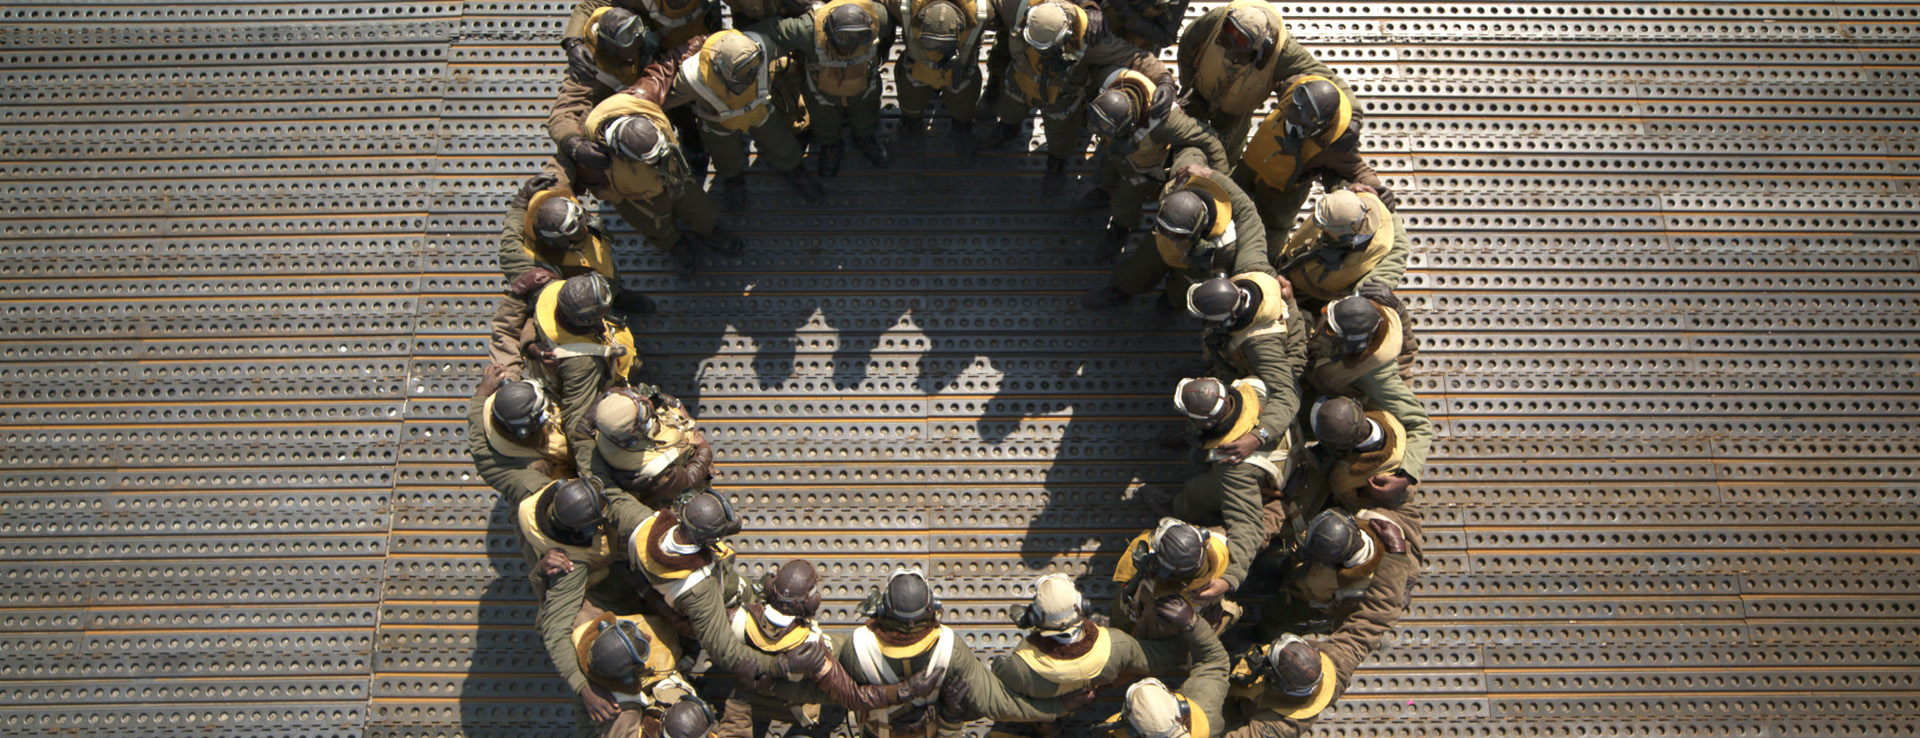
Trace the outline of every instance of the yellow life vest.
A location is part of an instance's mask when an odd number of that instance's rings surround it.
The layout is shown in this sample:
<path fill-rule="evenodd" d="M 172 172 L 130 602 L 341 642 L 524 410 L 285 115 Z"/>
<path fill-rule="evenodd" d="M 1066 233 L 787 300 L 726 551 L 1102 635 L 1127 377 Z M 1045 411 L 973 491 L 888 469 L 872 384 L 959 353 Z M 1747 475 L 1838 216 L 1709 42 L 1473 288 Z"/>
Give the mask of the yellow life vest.
<path fill-rule="evenodd" d="M 1318 359 L 1310 369 L 1308 379 L 1326 394 L 1348 395 L 1354 382 L 1386 365 L 1396 362 L 1403 346 L 1403 326 L 1398 311 L 1375 305 L 1382 318 L 1367 352 L 1341 358 L 1325 357 Z"/>
<path fill-rule="evenodd" d="M 553 463 L 553 469 L 551 475 L 555 480 L 571 478 L 574 464 L 569 443 L 559 420 L 561 414 L 558 404 L 548 401 L 549 420 L 542 430 L 541 443 L 538 447 L 523 445 L 503 436 L 490 420 L 497 394 L 488 396 L 483 405 L 482 422 L 490 446 L 496 453 L 515 458 L 543 458 Z"/>
<path fill-rule="evenodd" d="M 538 555 L 557 547 L 567 553 L 569 557 L 589 568 L 589 584 L 598 583 L 608 575 L 607 564 L 615 559 L 616 554 L 609 537 L 604 530 L 597 531 L 590 543 L 584 547 L 560 543 L 547 535 L 541 527 L 538 514 L 539 505 L 556 489 L 557 481 L 521 501 L 515 516 L 516 527 L 523 538 Z"/>
<path fill-rule="evenodd" d="M 605 320 L 603 335 L 599 337 L 583 336 L 567 330 L 558 319 L 558 297 L 564 281 L 555 281 L 547 284 L 536 297 L 534 315 L 541 338 L 546 341 L 558 359 L 580 356 L 608 357 L 608 346 L 617 344 L 624 347 L 626 353 L 609 361 L 616 383 L 624 383 L 639 354 L 630 329 L 623 325 Z"/>
<path fill-rule="evenodd" d="M 1263 645 L 1248 658 L 1237 660 L 1231 674 L 1241 679 L 1230 688 L 1229 696 L 1253 702 L 1257 710 L 1271 711 L 1285 718 L 1300 720 L 1316 716 L 1331 704 L 1339 687 L 1339 679 L 1336 666 L 1324 652 L 1320 653 L 1321 680 L 1312 696 L 1295 697 L 1267 687 L 1264 674 L 1247 683 L 1244 678 L 1253 674 L 1252 660 L 1264 657 L 1269 646 Z"/>
<path fill-rule="evenodd" d="M 1231 281 L 1248 286 L 1260 295 L 1260 306 L 1247 326 L 1229 334 L 1227 350 L 1232 352 L 1252 338 L 1273 333 L 1284 333 L 1288 330 L 1286 324 L 1289 314 L 1283 289 L 1276 277 L 1264 272 L 1249 272 L 1231 276 Z"/>
<path fill-rule="evenodd" d="M 1191 600 L 1214 579 L 1224 574 L 1228 567 L 1229 553 L 1225 537 L 1208 530 L 1205 556 L 1200 570 L 1182 582 L 1171 582 L 1155 585 L 1151 602 L 1167 594 L 1179 593 Z M 1135 537 L 1124 551 L 1112 577 L 1115 582 L 1128 582 L 1140 575 L 1133 562 L 1135 550 L 1144 550 L 1149 544 L 1152 531 L 1146 531 Z"/>
<path fill-rule="evenodd" d="M 977 58 L 979 40 L 991 9 L 988 4 L 971 0 L 907 0 L 899 21 L 903 27 L 906 44 L 905 62 L 908 66 L 908 76 L 919 84 L 939 90 L 945 90 L 955 84 L 957 70 L 974 68 L 969 62 Z M 934 58 L 924 49 L 918 18 L 924 8 L 936 2 L 945 2 L 954 4 L 963 18 L 972 18 L 971 24 L 960 31 L 954 62 L 945 69 L 934 68 Z"/>
<path fill-rule="evenodd" d="M 1250 115 L 1264 105 L 1273 90 L 1272 73 L 1280 55 L 1279 51 L 1289 41 L 1283 18 L 1272 4 L 1263 0 L 1236 0 L 1225 7 L 1220 21 L 1204 42 L 1196 63 L 1194 91 L 1207 101 L 1214 113 L 1238 116 Z M 1226 13 L 1242 8 L 1255 8 L 1269 15 L 1271 25 L 1278 30 L 1273 49 L 1258 66 L 1234 64 L 1226 58 L 1225 51 L 1216 41 L 1227 24 Z"/>
<path fill-rule="evenodd" d="M 1369 193 L 1355 193 L 1368 208 L 1368 219 L 1377 226 L 1365 248 L 1349 251 L 1337 268 L 1331 270 L 1317 257 L 1304 259 L 1290 269 L 1286 275 L 1297 292 L 1319 300 L 1331 302 L 1347 294 L 1389 254 L 1398 235 L 1398 218 L 1376 195 Z M 1291 258 L 1316 248 L 1321 232 L 1318 226 L 1310 218 L 1289 240 L 1285 252 Z"/>
<path fill-rule="evenodd" d="M 1262 120 L 1246 150 L 1243 160 L 1251 167 L 1261 182 L 1271 188 L 1283 190 L 1294 187 L 1305 172 L 1304 165 L 1346 134 L 1352 119 L 1352 102 L 1343 92 L 1340 96 L 1339 105 L 1332 124 L 1317 136 L 1304 140 L 1296 153 L 1288 154 L 1278 144 L 1286 135 L 1286 102 L 1296 88 L 1313 81 L 1332 81 L 1320 75 L 1302 75 L 1280 94 L 1282 102 Z"/>
<path fill-rule="evenodd" d="M 814 34 L 816 61 L 809 63 L 808 81 L 814 91 L 824 96 L 844 100 L 864 93 L 871 82 L 876 81 L 879 66 L 877 58 L 878 39 L 883 32 L 882 25 L 887 17 L 885 7 L 870 0 L 832 0 L 813 10 Z M 826 23 L 829 13 L 844 5 L 853 5 L 864 9 L 869 17 L 873 40 L 850 57 L 838 58 L 829 38 Z"/>
<path fill-rule="evenodd" d="M 1204 711 L 1181 694 L 1175 691 L 1174 696 L 1183 706 L 1184 722 L 1187 727 L 1189 738 L 1207 738 L 1211 736 L 1209 720 Z M 1124 713 L 1115 713 L 1094 727 L 1113 726 L 1106 729 L 1106 735 L 1110 738 L 1129 738 L 1133 735 L 1125 720 Z"/>
<path fill-rule="evenodd" d="M 1211 228 L 1202 238 L 1216 242 L 1218 249 L 1229 248 L 1237 239 L 1237 229 L 1234 224 L 1231 200 L 1229 194 L 1223 185 L 1207 176 L 1195 176 L 1189 178 L 1179 189 L 1194 190 L 1213 204 L 1214 216 Z M 1157 250 L 1166 266 L 1180 270 L 1206 266 L 1192 264 L 1188 258 L 1187 248 L 1159 233 L 1156 228 L 1155 237 Z M 1165 195 L 1170 195 L 1178 190 L 1170 186 Z"/>
<path fill-rule="evenodd" d="M 633 65 L 616 60 L 604 58 L 598 46 L 598 24 L 602 17 L 613 9 L 612 5 L 595 10 L 590 16 L 583 31 L 583 40 L 591 58 L 600 73 L 598 82 L 616 92 L 639 81 L 641 70 L 639 64 L 647 61 L 637 59 Z"/>
<path fill-rule="evenodd" d="M 526 237 L 522 242 L 522 250 L 536 262 L 558 267 L 553 271 L 565 273 L 564 267 L 586 268 L 599 273 L 612 282 L 618 278 L 610 242 L 591 231 L 583 242 L 568 245 L 564 250 L 546 248 L 540 245 L 532 223 L 532 216 L 542 204 L 555 197 L 571 200 L 576 199 L 560 189 L 549 189 L 534 194 L 529 200 L 523 227 Z"/>
<path fill-rule="evenodd" d="M 609 196 L 600 198 L 616 203 L 627 201 L 644 207 L 661 198 L 676 200 L 685 193 L 689 181 L 683 172 L 670 171 L 676 159 L 669 157 L 664 163 L 671 168 L 666 173 L 643 161 L 632 161 L 615 156 L 606 173 L 610 185 L 595 193 L 605 192 Z M 586 127 L 594 141 L 612 148 L 612 142 L 605 140 L 603 133 L 606 126 L 623 117 L 638 116 L 649 120 L 670 145 L 679 145 L 677 133 L 660 106 L 651 101 L 623 93 L 614 95 L 596 105 L 586 118 Z M 662 213 L 648 213 L 657 217 Z"/>
<path fill-rule="evenodd" d="M 771 75 L 769 65 L 762 63 L 755 86 L 738 94 L 730 91 L 715 69 L 714 59 L 718 40 L 730 34 L 744 34 L 764 51 L 771 46 L 761 34 L 729 29 L 708 36 L 699 53 L 682 62 L 680 76 L 688 82 L 699 101 L 694 107 L 695 115 L 705 122 L 726 131 L 745 132 L 764 123 L 771 113 Z"/>
<path fill-rule="evenodd" d="M 620 701 L 637 702 L 646 705 L 651 701 L 645 694 L 654 684 L 674 676 L 678 662 L 682 655 L 677 631 L 665 620 L 649 615 L 618 615 L 603 612 L 598 618 L 575 627 L 571 636 L 580 669 L 587 679 L 626 699 Z M 632 623 L 649 640 L 649 649 L 645 659 L 645 668 L 648 673 L 641 676 L 637 684 L 631 685 L 604 679 L 593 675 L 590 669 L 592 643 L 601 631 L 601 623 L 612 625 L 618 622 Z M 636 687 L 636 691 L 628 692 L 629 687 Z"/>
<path fill-rule="evenodd" d="M 1062 53 L 1076 53 L 1082 51 L 1086 40 L 1087 19 L 1084 11 L 1076 5 L 1060 0 L 1028 0 L 1019 17 L 1014 30 L 1010 31 L 1013 79 L 1029 107 L 1045 107 L 1054 103 L 1063 91 L 1066 80 L 1064 76 L 1051 74 L 1040 51 L 1029 46 L 1024 39 L 1024 22 L 1028 13 L 1042 4 L 1057 4 L 1068 11 L 1069 20 L 1073 25 L 1073 32 L 1060 42 Z"/>
<path fill-rule="evenodd" d="M 1052 698 L 1089 686 L 1104 670 L 1112 654 L 1112 638 L 1104 626 L 1093 631 L 1094 643 L 1088 652 L 1073 658 L 1060 658 L 1047 654 L 1023 638 L 1013 654 L 1039 677 L 1053 685 L 1052 693 L 1032 695 L 1041 698 Z"/>
<path fill-rule="evenodd" d="M 1401 468 L 1406 448 L 1406 433 L 1402 424 L 1389 413 L 1378 411 L 1367 411 L 1365 417 L 1379 424 L 1386 441 L 1382 449 L 1335 460 L 1327 472 L 1327 484 L 1331 493 L 1342 506 L 1351 509 L 1359 509 L 1373 506 L 1360 499 L 1356 490 L 1374 476 L 1394 472 Z"/>

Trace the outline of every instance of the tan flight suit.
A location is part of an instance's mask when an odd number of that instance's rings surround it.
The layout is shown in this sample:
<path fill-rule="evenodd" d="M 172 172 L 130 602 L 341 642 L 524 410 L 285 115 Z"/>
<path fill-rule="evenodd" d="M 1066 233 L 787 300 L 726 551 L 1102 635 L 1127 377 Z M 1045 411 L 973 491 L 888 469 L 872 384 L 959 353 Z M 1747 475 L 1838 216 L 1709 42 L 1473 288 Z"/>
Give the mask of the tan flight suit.
<path fill-rule="evenodd" d="M 576 735 L 585 738 L 633 738 L 641 734 L 649 714 L 694 692 L 692 686 L 676 669 L 682 655 L 678 633 L 665 620 L 649 615 L 611 613 L 587 603 L 573 621 L 572 644 L 581 673 L 592 683 L 606 690 L 620 710 L 616 719 L 600 725 L 593 724 L 582 699 L 576 694 L 575 705 Z M 604 624 L 610 626 L 617 622 L 631 622 L 648 641 L 644 669 L 648 672 L 633 683 L 625 684 L 594 676 L 589 670 L 591 647 Z"/>
<path fill-rule="evenodd" d="M 694 37 L 715 32 L 722 27 L 722 18 L 710 12 L 708 4 L 702 0 L 619 0 L 618 5 L 640 16 L 648 29 L 659 35 L 661 48 L 673 48 Z M 579 0 L 562 32 L 563 37 L 586 37 L 590 22 L 598 10 L 615 5 L 609 0 Z"/>
<path fill-rule="evenodd" d="M 618 297 L 623 291 L 612 253 L 612 239 L 603 231 L 591 225 L 586 241 L 563 248 L 548 248 L 537 240 L 527 216 L 548 199 L 554 197 L 573 199 L 563 171 L 550 163 L 543 172 L 555 177 L 558 182 L 553 188 L 534 194 L 524 207 L 511 206 L 503 221 L 497 258 L 508 286 L 535 268 L 543 269 L 560 279 L 596 272 L 607 279 L 611 294 Z M 530 308 L 526 300 L 510 291 L 504 291 L 490 322 L 489 354 L 493 362 L 507 368 L 509 378 L 521 378 L 525 373 L 522 345 Z"/>
<path fill-rule="evenodd" d="M 1350 97 L 1352 93 L 1345 82 L 1284 31 L 1284 21 L 1272 5 L 1262 0 L 1238 0 L 1213 8 L 1189 24 L 1179 40 L 1177 58 L 1181 90 L 1191 92 L 1186 111 L 1218 131 L 1231 159 L 1237 162 L 1245 147 L 1253 116 L 1288 79 L 1300 74 L 1316 74 L 1329 78 Z M 1255 7 L 1270 13 L 1270 27 L 1280 29 L 1271 53 L 1254 66 L 1235 65 L 1226 60 L 1223 49 L 1215 42 L 1229 10 L 1245 6 Z"/>
<path fill-rule="evenodd" d="M 1062 644 L 1035 633 L 1024 638 L 1011 654 L 996 658 L 991 672 L 1012 692 L 1038 699 L 1058 697 L 1083 688 L 1096 688 L 1133 679 L 1168 673 L 1180 668 L 1190 659 L 1194 665 L 1226 667 L 1227 655 L 1211 628 L 1194 626 L 1174 636 L 1156 640 L 1140 640 L 1117 628 L 1100 626 L 1089 620 L 1080 625 L 1086 632 L 1072 644 Z"/>
<path fill-rule="evenodd" d="M 575 632 L 583 613 L 591 612 L 596 617 L 602 612 L 629 614 L 641 612 L 642 602 L 621 576 L 608 576 L 624 559 L 619 542 L 645 518 L 645 509 L 623 495 L 610 495 L 606 524 L 586 545 L 565 544 L 554 539 L 546 523 L 552 492 L 560 483 L 555 482 L 515 505 L 513 517 L 536 590 L 543 594 L 534 623 L 554 667 L 576 695 L 591 684 L 575 649 Z M 541 558 L 551 549 L 563 550 L 573 564 L 572 570 L 544 580 L 537 570 Z"/>
<path fill-rule="evenodd" d="M 1204 559 L 1198 571 L 1189 576 L 1166 580 L 1156 578 L 1136 568 L 1135 556 L 1147 549 L 1153 532 L 1147 530 L 1131 540 L 1116 566 L 1112 580 L 1122 584 L 1109 609 L 1113 627 L 1130 633 L 1138 639 L 1157 629 L 1146 620 L 1159 618 L 1153 609 L 1157 600 L 1170 595 L 1181 595 L 1193 605 L 1195 612 L 1216 634 L 1225 631 L 1240 611 L 1223 602 L 1201 607 L 1198 594 L 1216 578 L 1225 578 L 1232 564 L 1228 540 L 1220 534 L 1208 532 Z"/>
<path fill-rule="evenodd" d="M 1408 347 L 1411 337 L 1404 311 L 1370 302 L 1381 319 L 1364 347 L 1351 353 L 1346 353 L 1344 342 L 1327 324 L 1324 313 L 1317 316 L 1307 352 L 1306 384 L 1319 395 L 1334 395 L 1358 398 L 1388 394 L 1372 376 L 1381 368 L 1390 368 L 1397 374 L 1405 370 L 1412 353 Z M 1403 425 L 1409 423 L 1410 417 L 1400 417 Z"/>

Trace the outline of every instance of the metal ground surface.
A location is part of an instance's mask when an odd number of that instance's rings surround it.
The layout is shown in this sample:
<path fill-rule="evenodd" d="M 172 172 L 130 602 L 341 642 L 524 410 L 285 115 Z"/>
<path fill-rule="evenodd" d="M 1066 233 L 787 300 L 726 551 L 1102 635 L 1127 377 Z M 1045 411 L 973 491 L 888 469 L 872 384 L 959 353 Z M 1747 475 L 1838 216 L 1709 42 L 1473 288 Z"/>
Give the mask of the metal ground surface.
<path fill-rule="evenodd" d="M 1294 32 L 1353 82 L 1370 111 L 1368 149 L 1403 198 L 1416 249 L 1406 291 L 1426 346 L 1418 385 L 1440 428 L 1425 498 L 1432 561 L 1409 618 L 1319 730 L 1326 736 L 1912 736 L 1920 733 L 1915 371 L 1920 153 L 1920 7 L 1894 3 L 1397 3 L 1373 5 L 1282 4 Z M 549 145 L 540 126 L 561 69 L 555 42 L 567 1 L 78 3 L 8 0 L 0 15 L 0 615 L 0 736 L 539 736 L 564 734 L 570 709 L 529 628 L 534 604 L 500 504 L 466 463 L 462 411 L 481 367 L 483 326 L 498 288 L 493 239 L 508 196 Z M 1158 319 L 1146 305 L 1090 316 L 1073 303 L 1107 268 L 1088 253 L 1098 224 L 1037 196 L 1039 159 L 1007 152 L 967 172 L 939 145 L 877 173 L 855 158 L 821 210 L 804 212 L 771 175 L 756 174 L 748 257 L 684 283 L 651 251 L 630 247 L 623 264 L 664 308 L 642 331 L 656 373 L 711 429 L 724 483 L 752 519 L 738 546 L 754 566 L 802 554 L 828 564 L 834 620 L 894 565 L 924 565 L 942 582 L 953 620 L 989 651 L 1010 642 L 998 613 L 1039 571 L 1106 572 L 1124 536 L 1150 523 L 1137 489 L 1190 471 L 1151 440 L 1170 420 L 1169 369 L 1198 350 L 1191 324 Z"/>

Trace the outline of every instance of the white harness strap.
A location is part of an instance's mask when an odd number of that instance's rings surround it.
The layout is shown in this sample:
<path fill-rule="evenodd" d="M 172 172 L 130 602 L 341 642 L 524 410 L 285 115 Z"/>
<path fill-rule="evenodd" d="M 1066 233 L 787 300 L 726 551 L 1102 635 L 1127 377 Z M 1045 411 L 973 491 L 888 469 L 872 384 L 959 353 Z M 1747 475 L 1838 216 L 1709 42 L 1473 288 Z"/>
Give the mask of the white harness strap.
<path fill-rule="evenodd" d="M 904 681 L 880 651 L 880 644 L 871 629 L 863 627 L 855 630 L 852 643 L 858 666 L 864 681 L 869 684 L 882 685 L 897 684 Z M 926 669 L 947 668 L 951 662 L 955 636 L 951 629 L 943 625 L 937 641 L 933 647 L 933 657 Z M 903 706 L 872 710 L 866 718 L 875 726 L 885 726 L 894 712 L 900 710 Z M 939 689 L 931 694 L 914 700 L 913 705 L 922 706 L 931 704 L 938 699 Z"/>
<path fill-rule="evenodd" d="M 670 580 L 666 583 L 655 583 L 654 588 L 666 599 L 669 604 L 674 604 L 692 588 L 710 577 L 717 563 L 717 561 L 694 571 L 684 578 L 676 580 Z"/>
<path fill-rule="evenodd" d="M 645 463 L 642 467 L 634 471 L 635 477 L 640 480 L 646 480 L 651 479 L 666 469 L 681 456 L 680 448 L 671 448 Z"/>
<path fill-rule="evenodd" d="M 593 343 L 570 343 L 555 345 L 552 350 L 556 359 L 561 359 L 579 356 L 606 357 L 610 355 L 611 350 L 610 346 Z"/>

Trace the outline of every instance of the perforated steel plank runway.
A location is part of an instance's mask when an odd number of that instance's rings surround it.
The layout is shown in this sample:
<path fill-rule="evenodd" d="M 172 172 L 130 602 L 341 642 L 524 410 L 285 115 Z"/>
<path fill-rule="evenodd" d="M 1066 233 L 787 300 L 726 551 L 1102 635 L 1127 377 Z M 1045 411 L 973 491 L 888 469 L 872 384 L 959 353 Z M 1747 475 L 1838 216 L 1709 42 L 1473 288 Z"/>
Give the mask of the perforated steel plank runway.
<path fill-rule="evenodd" d="M 1920 627 L 1916 622 L 1920 226 L 1920 7 L 1899 3 L 1401 3 L 1382 5 L 1281 4 L 1293 32 L 1352 82 L 1369 110 L 1367 150 L 1402 199 L 1416 250 L 1405 291 L 1425 346 L 1417 385 L 1439 428 L 1425 496 L 1431 562 L 1408 619 L 1318 729 L 1323 736 L 1911 736 L 1920 734 Z M 570 2 L 11 2 L 0 8 L 0 595 L 0 736 L 559 736 L 571 729 L 570 706 L 529 627 L 535 605 L 501 504 L 466 463 L 463 413 L 484 357 L 483 328 L 499 287 L 493 243 L 508 195 L 550 146 L 540 126 L 562 70 L 555 41 Z M 1169 372 L 1197 351 L 1193 327 L 1137 305 L 1117 314 L 1085 315 L 1073 303 L 1108 267 L 1090 254 L 1098 223 L 1038 196 L 1039 157 L 1001 152 L 968 171 L 940 143 L 876 172 L 854 157 L 819 211 L 805 212 L 771 175 L 756 173 L 748 256 L 684 283 L 616 219 L 630 284 L 658 295 L 664 310 L 641 329 L 654 374 L 710 427 L 722 479 L 751 521 L 738 546 L 753 567 L 805 555 L 827 566 L 834 622 L 894 565 L 923 565 L 942 583 L 951 621 L 988 652 L 1011 644 L 1000 611 L 1041 571 L 1071 571 L 1095 597 L 1124 537 L 1151 523 L 1137 490 L 1193 471 L 1152 441 L 1170 421 Z"/>

